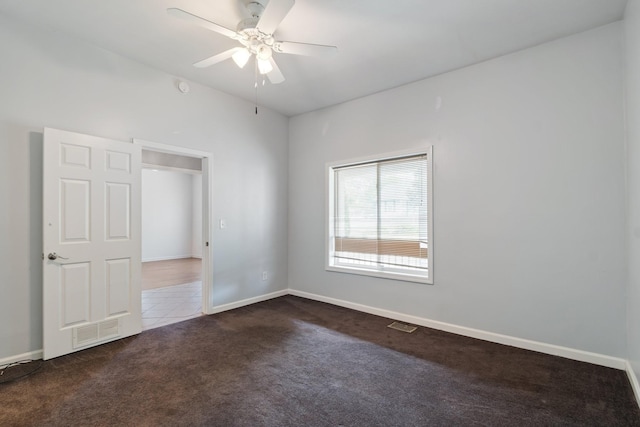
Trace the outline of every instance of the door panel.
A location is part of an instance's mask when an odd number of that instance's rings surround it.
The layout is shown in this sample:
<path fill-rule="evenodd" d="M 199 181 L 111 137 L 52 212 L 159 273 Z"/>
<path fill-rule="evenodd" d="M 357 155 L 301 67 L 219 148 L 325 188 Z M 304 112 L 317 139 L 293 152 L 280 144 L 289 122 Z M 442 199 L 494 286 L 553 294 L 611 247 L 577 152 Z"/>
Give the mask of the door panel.
<path fill-rule="evenodd" d="M 106 183 L 106 197 L 107 205 L 105 213 L 106 217 L 106 234 L 105 238 L 107 241 L 120 240 L 130 240 L 130 227 L 131 197 L 130 184 Z"/>
<path fill-rule="evenodd" d="M 107 160 L 106 169 L 112 171 L 121 171 L 127 173 L 131 172 L 131 157 L 128 153 L 116 152 L 107 150 L 106 152 Z"/>
<path fill-rule="evenodd" d="M 91 153 L 90 149 L 86 147 L 61 143 L 60 150 L 61 166 L 75 167 L 87 170 L 90 170 L 91 164 L 90 153 Z"/>
<path fill-rule="evenodd" d="M 43 174 L 44 178 L 44 281 L 43 286 L 44 360 L 141 332 L 140 281 L 140 178 L 141 150 L 137 145 L 52 129 L 45 129 Z"/>
<path fill-rule="evenodd" d="M 61 318 L 62 322 L 59 328 L 63 328 L 90 321 L 90 303 L 90 263 L 83 263 L 60 265 L 61 273 L 60 283 L 61 295 Z"/>
<path fill-rule="evenodd" d="M 106 266 L 108 294 L 107 315 L 111 316 L 126 313 L 131 303 L 130 298 L 131 289 L 130 276 L 131 263 L 129 259 L 118 259 L 114 260 L 106 260 Z"/>
<path fill-rule="evenodd" d="M 90 181 L 60 179 L 61 206 L 60 225 L 61 236 L 60 239 L 61 243 L 81 242 L 82 241 L 86 242 L 90 241 L 90 191 L 91 185 Z"/>

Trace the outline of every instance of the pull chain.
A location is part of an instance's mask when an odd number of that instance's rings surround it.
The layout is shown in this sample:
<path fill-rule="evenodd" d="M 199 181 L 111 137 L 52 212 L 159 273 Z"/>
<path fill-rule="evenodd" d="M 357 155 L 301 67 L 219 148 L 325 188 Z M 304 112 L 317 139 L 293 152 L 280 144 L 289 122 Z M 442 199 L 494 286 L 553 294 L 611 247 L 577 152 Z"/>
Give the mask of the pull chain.
<path fill-rule="evenodd" d="M 256 57 L 255 64 L 255 68 L 254 66 L 255 71 L 254 76 L 255 74 L 255 81 L 254 85 L 255 89 L 255 113 L 257 116 L 258 112 L 258 68 L 257 59 Z"/>

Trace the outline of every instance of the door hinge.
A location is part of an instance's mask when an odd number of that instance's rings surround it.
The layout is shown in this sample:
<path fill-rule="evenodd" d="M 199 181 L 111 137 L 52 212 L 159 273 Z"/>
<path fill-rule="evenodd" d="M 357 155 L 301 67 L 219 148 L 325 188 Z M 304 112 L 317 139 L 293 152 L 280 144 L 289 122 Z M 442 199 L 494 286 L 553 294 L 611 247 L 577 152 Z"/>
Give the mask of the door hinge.
<path fill-rule="evenodd" d="M 209 246 L 209 242 L 205 242 L 205 246 L 208 247 Z"/>
<path fill-rule="evenodd" d="M 44 253 L 42 253 L 42 260 L 44 260 Z"/>

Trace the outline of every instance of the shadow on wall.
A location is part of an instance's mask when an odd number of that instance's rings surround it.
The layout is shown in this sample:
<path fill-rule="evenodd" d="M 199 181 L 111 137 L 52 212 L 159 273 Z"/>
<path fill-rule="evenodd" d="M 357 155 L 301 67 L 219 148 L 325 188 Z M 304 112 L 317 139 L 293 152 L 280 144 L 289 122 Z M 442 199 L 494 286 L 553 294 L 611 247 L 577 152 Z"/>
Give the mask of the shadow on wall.
<path fill-rule="evenodd" d="M 30 309 L 33 314 L 32 318 L 42 319 L 42 294 L 43 272 L 42 256 L 43 252 L 43 133 L 37 132 L 29 132 L 29 255 L 29 280 L 31 299 L 31 305 Z M 42 348 L 42 342 L 41 321 L 36 325 L 32 325 L 31 341 L 30 345 L 32 349 Z M 33 330 L 37 326 L 39 333 Z"/>

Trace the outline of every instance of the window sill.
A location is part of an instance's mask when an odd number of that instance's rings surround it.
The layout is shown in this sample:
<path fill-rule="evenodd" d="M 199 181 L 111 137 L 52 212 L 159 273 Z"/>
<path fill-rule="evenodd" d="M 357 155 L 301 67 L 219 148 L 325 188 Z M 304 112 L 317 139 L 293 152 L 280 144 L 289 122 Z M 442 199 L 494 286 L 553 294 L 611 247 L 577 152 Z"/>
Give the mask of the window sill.
<path fill-rule="evenodd" d="M 325 267 L 326 272 L 327 271 L 359 275 L 402 281 L 433 285 L 433 279 L 426 277 L 400 273 L 396 272 L 388 272 L 366 269 L 330 265 Z"/>

